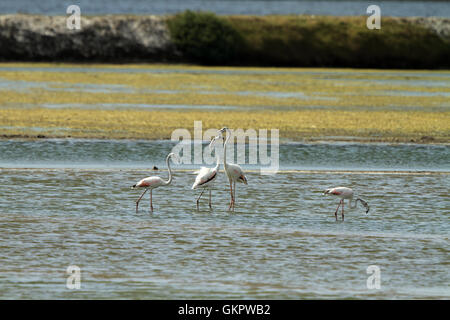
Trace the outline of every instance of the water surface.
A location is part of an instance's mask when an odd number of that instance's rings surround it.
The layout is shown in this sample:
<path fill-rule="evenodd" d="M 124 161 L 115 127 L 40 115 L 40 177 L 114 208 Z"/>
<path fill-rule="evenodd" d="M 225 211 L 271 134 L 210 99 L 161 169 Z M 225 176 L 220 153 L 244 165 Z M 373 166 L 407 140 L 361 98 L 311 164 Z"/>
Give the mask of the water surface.
<path fill-rule="evenodd" d="M 325 15 L 366 15 L 366 11 L 369 6 L 375 4 L 380 6 L 382 15 L 389 16 L 428 16 L 450 17 L 450 5 L 445 1 L 354 1 L 338 1 L 272 0 L 195 0 L 154 0 L 150 1 L 144 0 L 94 0 L 79 0 L 75 1 L 63 0 L 49 0 L 37 3 L 31 0 L 18 1 L 10 0 L 3 0 L 0 4 L 0 13 L 29 13 L 53 15 L 66 15 L 66 9 L 69 5 L 76 4 L 80 6 L 82 14 L 94 15 L 111 14 L 173 14 L 187 9 L 194 10 L 212 11 L 218 14 L 248 14 L 257 15 L 280 14 L 302 14 Z"/>
<path fill-rule="evenodd" d="M 175 141 L 112 140 L 78 139 L 45 139 L 41 140 L 0 140 L 0 167 L 9 168 L 74 168 L 97 169 L 111 168 L 124 169 L 130 168 L 143 169 L 165 165 L 165 156 L 179 143 Z M 279 170 L 313 170 L 388 171 L 427 171 L 450 172 L 450 145 L 418 144 L 359 143 L 353 142 L 320 142 L 316 143 L 282 142 L 279 148 Z M 251 164 L 249 158 L 249 146 L 245 145 L 245 162 L 238 161 L 238 154 L 243 146 L 234 146 L 233 161 L 241 164 L 244 168 L 255 170 L 260 168 L 260 164 Z M 214 156 L 210 159 L 205 157 L 204 163 L 194 163 L 194 144 L 191 144 L 191 161 L 178 166 L 179 169 L 197 168 L 202 165 L 215 163 Z M 196 141 L 195 144 L 202 144 L 203 155 L 211 155 L 208 145 L 208 141 Z M 270 157 L 271 146 L 269 146 L 267 155 Z"/>
<path fill-rule="evenodd" d="M 169 142 L 60 140 L 26 141 L 0 141 L 0 298 L 7 299 L 146 299 L 207 298 L 316 299 L 321 298 L 450 299 L 449 254 L 450 206 L 449 147 L 444 145 L 332 144 L 284 144 L 280 149 L 281 173 L 266 177 L 253 170 L 247 170 L 248 186 L 238 185 L 236 212 L 228 212 L 229 193 L 225 176 L 222 171 L 212 192 L 213 210 L 208 209 L 207 198 L 202 199 L 200 210 L 196 210 L 195 199 L 199 192 L 190 189 L 195 176 L 175 165 L 174 181 L 169 187 L 156 189 L 153 193 L 155 212 L 149 213 L 149 199 L 146 195 L 137 214 L 134 203 L 141 191 L 129 189 L 138 179 L 155 174 L 168 178 L 163 160 L 172 147 Z M 321 195 L 325 188 L 340 185 L 351 186 L 372 208 L 367 216 L 361 208 L 350 210 L 345 205 L 345 221 L 335 222 L 334 213 L 338 199 Z M 66 269 L 70 264 L 81 267 L 81 290 L 66 289 Z M 381 290 L 369 290 L 366 286 L 368 265 L 378 265 L 381 271 Z M 149 172 L 154 163 L 161 167 L 159 171 Z"/>

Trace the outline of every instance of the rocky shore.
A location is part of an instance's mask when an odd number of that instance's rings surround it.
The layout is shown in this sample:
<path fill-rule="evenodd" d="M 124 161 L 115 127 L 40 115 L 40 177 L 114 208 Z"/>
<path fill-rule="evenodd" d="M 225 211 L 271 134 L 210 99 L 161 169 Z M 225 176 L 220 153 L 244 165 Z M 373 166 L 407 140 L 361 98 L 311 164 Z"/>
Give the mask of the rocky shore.
<path fill-rule="evenodd" d="M 11 15 L 2 15 L 0 19 L 0 60 L 7 61 L 97 61 L 101 62 L 130 61 L 170 61 L 176 58 L 174 46 L 172 45 L 164 17 L 154 16 L 107 16 L 81 17 L 81 30 L 70 30 L 67 26 L 65 16 Z"/>
<path fill-rule="evenodd" d="M 324 17 L 324 23 L 310 24 L 320 18 L 312 16 L 299 16 L 305 26 L 293 23 L 285 28 L 291 34 L 279 32 L 280 24 L 272 17 L 253 17 L 259 24 L 253 29 L 241 18 L 229 18 L 234 25 L 248 40 L 245 50 L 240 54 L 238 62 L 232 61 L 228 64 L 259 65 L 345 67 L 374 67 L 370 64 L 371 56 L 361 62 L 361 52 L 370 55 L 375 44 L 381 51 L 374 54 L 375 67 L 424 68 L 447 68 L 450 64 L 447 53 L 450 53 L 450 18 L 386 18 L 389 23 L 394 23 L 397 29 L 394 33 L 388 31 L 389 41 L 380 33 L 372 39 L 366 37 L 363 29 L 355 31 L 355 23 L 358 28 L 365 22 L 364 17 L 345 17 Z M 0 61 L 96 62 L 189 62 L 181 52 L 177 51 L 167 25 L 168 17 L 162 16 L 111 15 L 103 16 L 81 16 L 81 30 L 71 30 L 67 28 L 66 16 L 15 15 L 0 15 Z M 311 38 L 315 30 L 317 37 L 330 32 L 320 29 L 325 27 L 332 31 L 339 29 L 333 27 L 333 22 L 337 25 L 348 24 L 345 29 L 348 34 L 342 33 L 341 29 L 333 35 L 331 40 Z M 285 46 L 284 53 L 295 52 L 292 57 L 270 51 L 274 44 Z M 272 23 L 275 31 L 259 39 L 260 29 L 268 30 Z M 394 52 L 387 49 L 399 38 L 399 43 Z M 426 53 L 424 65 L 419 63 L 424 52 L 430 52 L 431 59 Z M 413 53 L 417 56 L 405 62 L 404 56 L 408 57 L 409 53 Z M 297 58 L 303 54 L 312 56 L 309 58 Z M 382 29 L 389 25 L 382 22 Z M 420 47 L 421 52 L 413 49 Z M 309 48 L 309 53 L 305 52 L 305 48 Z M 421 28 L 418 32 L 413 28 Z M 310 47 L 314 43 L 314 50 Z M 368 36 L 375 35 L 376 31 Z M 331 58 L 330 54 L 337 55 Z M 355 49 L 355 43 L 359 46 Z M 413 32 L 409 39 L 408 35 Z"/>

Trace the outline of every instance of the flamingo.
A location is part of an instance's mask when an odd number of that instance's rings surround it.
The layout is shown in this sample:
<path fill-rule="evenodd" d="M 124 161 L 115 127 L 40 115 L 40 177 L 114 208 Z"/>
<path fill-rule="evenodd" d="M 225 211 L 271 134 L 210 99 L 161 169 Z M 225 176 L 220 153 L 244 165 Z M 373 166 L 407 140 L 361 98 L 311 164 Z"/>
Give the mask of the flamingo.
<path fill-rule="evenodd" d="M 335 188 L 331 188 L 324 191 L 324 194 L 329 194 L 337 196 L 341 199 L 337 208 L 335 212 L 336 221 L 338 220 L 337 215 L 340 206 L 342 205 L 342 221 L 344 221 L 344 201 L 345 199 L 349 199 L 349 209 L 353 209 L 357 207 L 357 202 L 360 201 L 363 206 L 364 206 L 366 210 L 366 215 L 369 211 L 369 206 L 366 201 L 363 200 L 359 198 L 356 199 L 354 205 L 352 205 L 352 201 L 354 194 L 353 190 L 351 188 L 343 187 L 337 187 Z"/>
<path fill-rule="evenodd" d="M 168 168 L 169 176 L 168 180 L 166 181 L 161 178 L 157 176 L 153 176 L 145 178 L 139 181 L 134 185 L 132 187 L 133 189 L 140 188 L 145 188 L 144 192 L 141 195 L 136 202 L 136 214 L 138 211 L 138 206 L 140 201 L 144 195 L 149 189 L 150 191 L 150 206 L 151 212 L 153 212 L 152 197 L 152 190 L 161 186 L 169 185 L 172 181 L 172 173 L 169 160 L 171 157 L 176 156 L 174 153 L 171 153 L 167 155 L 166 159 L 166 163 Z"/>
<path fill-rule="evenodd" d="M 220 159 L 216 151 L 217 165 L 213 168 L 203 167 L 199 169 L 201 170 L 196 171 L 197 175 L 194 183 L 192 189 L 202 188 L 203 189 L 196 201 L 198 211 L 199 207 L 199 201 L 205 190 L 209 188 L 209 207 L 212 208 L 211 201 L 211 187 L 213 183 L 217 177 L 220 163 Z M 210 150 L 214 142 L 218 137 L 212 139 L 209 145 Z"/>
<path fill-rule="evenodd" d="M 231 136 L 231 130 L 226 127 L 224 127 L 218 131 L 222 134 L 226 131 L 226 139 L 224 145 L 224 168 L 229 180 L 230 186 L 231 200 L 229 208 L 234 210 L 235 206 L 235 185 L 236 181 L 247 185 L 247 180 L 242 169 L 238 164 L 228 163 L 226 161 L 226 149 L 228 141 Z"/>

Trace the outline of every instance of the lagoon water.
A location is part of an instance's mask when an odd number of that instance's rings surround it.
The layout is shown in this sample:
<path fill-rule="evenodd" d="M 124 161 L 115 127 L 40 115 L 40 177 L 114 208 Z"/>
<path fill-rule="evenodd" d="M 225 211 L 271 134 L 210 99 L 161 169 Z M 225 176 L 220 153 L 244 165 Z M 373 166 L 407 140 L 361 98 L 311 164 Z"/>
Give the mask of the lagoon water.
<path fill-rule="evenodd" d="M 209 210 L 206 197 L 201 203 L 200 212 L 195 207 L 196 192 L 190 189 L 194 179 L 190 165 L 172 166 L 175 170 L 172 186 L 153 191 L 155 212 L 149 213 L 148 195 L 141 203 L 141 210 L 136 215 L 134 203 L 141 191 L 129 189 L 140 178 L 155 174 L 167 178 L 167 173 L 163 159 L 174 145 L 169 142 L 51 139 L 34 142 L 23 140 L 0 140 L 0 299 L 118 299 L 233 298 L 306 299 L 311 298 L 450 299 L 449 249 L 450 221 L 450 149 L 448 145 L 336 143 L 285 143 L 280 146 L 280 173 L 270 176 L 260 175 L 255 166 L 244 166 L 250 185 L 238 185 L 236 210 L 233 214 L 227 211 L 229 201 L 225 175 L 221 172 L 213 192 L 213 209 Z M 335 222 L 334 211 L 339 200 L 321 195 L 324 189 L 340 185 L 352 186 L 371 206 L 368 216 L 362 208 L 345 211 L 345 221 Z M 81 268 L 81 289 L 73 290 L 66 289 L 66 268 L 72 264 Z M 377 265 L 381 272 L 381 289 L 367 289 L 367 267 Z M 148 169 L 156 164 L 161 170 L 153 173 Z"/>
<path fill-rule="evenodd" d="M 82 14 L 94 15 L 113 14 L 154 14 L 159 15 L 176 13 L 187 9 L 194 10 L 205 10 L 214 12 L 218 14 L 245 14 L 258 15 L 281 14 L 302 14 L 347 16 L 352 15 L 366 15 L 367 7 L 373 4 L 380 6 L 382 15 L 387 16 L 428 16 L 450 17 L 450 4 L 446 1 L 379 1 L 375 3 L 371 1 L 340 0 L 330 1 L 323 0 L 319 1 L 291 0 L 246 0 L 242 1 L 234 0 L 156 0 L 149 1 L 145 0 L 82 0 L 72 1 L 48 0 L 37 3 L 31 0 L 20 1 L 10 0 L 3 0 L 0 4 L 0 13 L 22 13 L 56 15 L 65 15 L 66 8 L 73 4 L 80 6 Z"/>
<path fill-rule="evenodd" d="M 134 203 L 141 191 L 129 189 L 138 179 L 155 174 L 167 178 L 164 159 L 176 143 L 164 141 L 55 139 L 27 140 L 0 140 L 0 299 L 142 299 L 213 298 L 314 299 L 329 298 L 450 299 L 450 195 L 450 146 L 446 144 L 398 144 L 351 142 L 325 142 L 307 143 L 283 141 L 280 146 L 279 171 L 276 175 L 261 175 L 256 165 L 243 165 L 249 181 L 249 186 L 238 185 L 236 212 L 228 212 L 229 193 L 224 173 L 220 173 L 213 191 L 213 209 L 209 211 L 206 198 L 202 200 L 200 212 L 196 210 L 195 199 L 199 192 L 190 189 L 195 177 L 192 173 L 198 164 L 172 165 L 175 170 L 172 186 L 154 190 L 154 213 L 149 213 L 148 194 L 142 202 L 140 211 L 136 214 Z M 1 0 L 0 13 L 20 12 L 64 15 L 68 4 L 79 4 L 83 14 L 164 14 L 177 12 L 187 8 L 209 10 L 222 14 L 296 14 L 364 15 L 369 3 L 364 1 L 121 1 L 23 1 Z M 407 88 L 382 89 L 373 94 L 381 96 L 448 96 L 449 74 L 445 72 L 385 71 L 386 79 L 370 72 L 353 73 L 349 70 L 248 70 L 165 68 L 91 67 L 2 65 L 0 71 L 32 72 L 149 73 L 202 73 L 214 75 L 259 74 L 315 74 L 329 81 L 346 81 L 401 85 Z M 137 89 L 126 85 L 81 83 L 61 86 L 56 83 L 0 78 L 0 90 L 28 91 L 38 89 L 50 92 L 109 92 L 134 93 Z M 450 5 L 443 1 L 381 1 L 382 15 L 450 17 Z M 127 103 L 71 104 L 38 101 L 31 107 L 54 108 L 134 108 L 182 110 L 198 108 L 210 111 L 232 109 L 238 106 Z M 351 186 L 371 207 L 367 216 L 362 208 L 350 210 L 345 206 L 345 221 L 335 221 L 334 212 L 339 200 L 321 195 L 324 189 L 338 185 Z M 72 291 L 66 287 L 67 268 L 74 265 L 81 267 L 81 289 Z M 377 265 L 381 271 L 381 289 L 367 289 L 367 267 Z M 404 105 L 385 107 L 389 109 L 441 111 L 450 107 L 445 103 L 421 107 Z M 309 98 L 300 92 L 267 91 L 257 94 L 281 97 Z M 154 93 L 179 94 L 183 92 L 146 88 Z M 71 135 L 74 128 L 51 128 Z M 225 93 L 214 88 L 198 94 Z M 257 93 L 244 90 L 236 93 L 243 96 Z M 21 130 L 12 123 L 3 128 Z M 38 134 L 46 128 L 28 128 Z M 323 137 L 350 140 L 356 137 Z M 326 109 L 328 100 L 334 97 L 322 97 Z M 155 165 L 162 169 L 155 172 L 149 170 Z M 356 107 L 339 106 L 340 111 Z M 16 104 L 17 109 L 31 106 Z M 420 91 L 420 86 L 434 89 Z"/>

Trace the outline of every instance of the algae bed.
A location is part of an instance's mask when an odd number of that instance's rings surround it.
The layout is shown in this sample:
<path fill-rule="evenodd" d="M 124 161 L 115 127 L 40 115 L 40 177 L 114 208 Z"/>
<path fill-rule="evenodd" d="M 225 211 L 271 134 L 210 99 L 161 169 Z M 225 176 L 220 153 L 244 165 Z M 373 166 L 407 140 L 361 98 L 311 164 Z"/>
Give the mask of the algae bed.
<path fill-rule="evenodd" d="M 396 142 L 448 143 L 450 139 L 450 71 L 417 71 L 346 69 L 209 67 L 184 65 L 132 64 L 82 64 L 2 63 L 0 67 L 0 135 L 4 138 L 65 137 L 123 139 L 170 139 L 173 129 L 186 128 L 192 132 L 194 121 L 203 121 L 203 129 L 223 127 L 250 129 L 279 129 L 282 140 L 354 140 Z"/>

